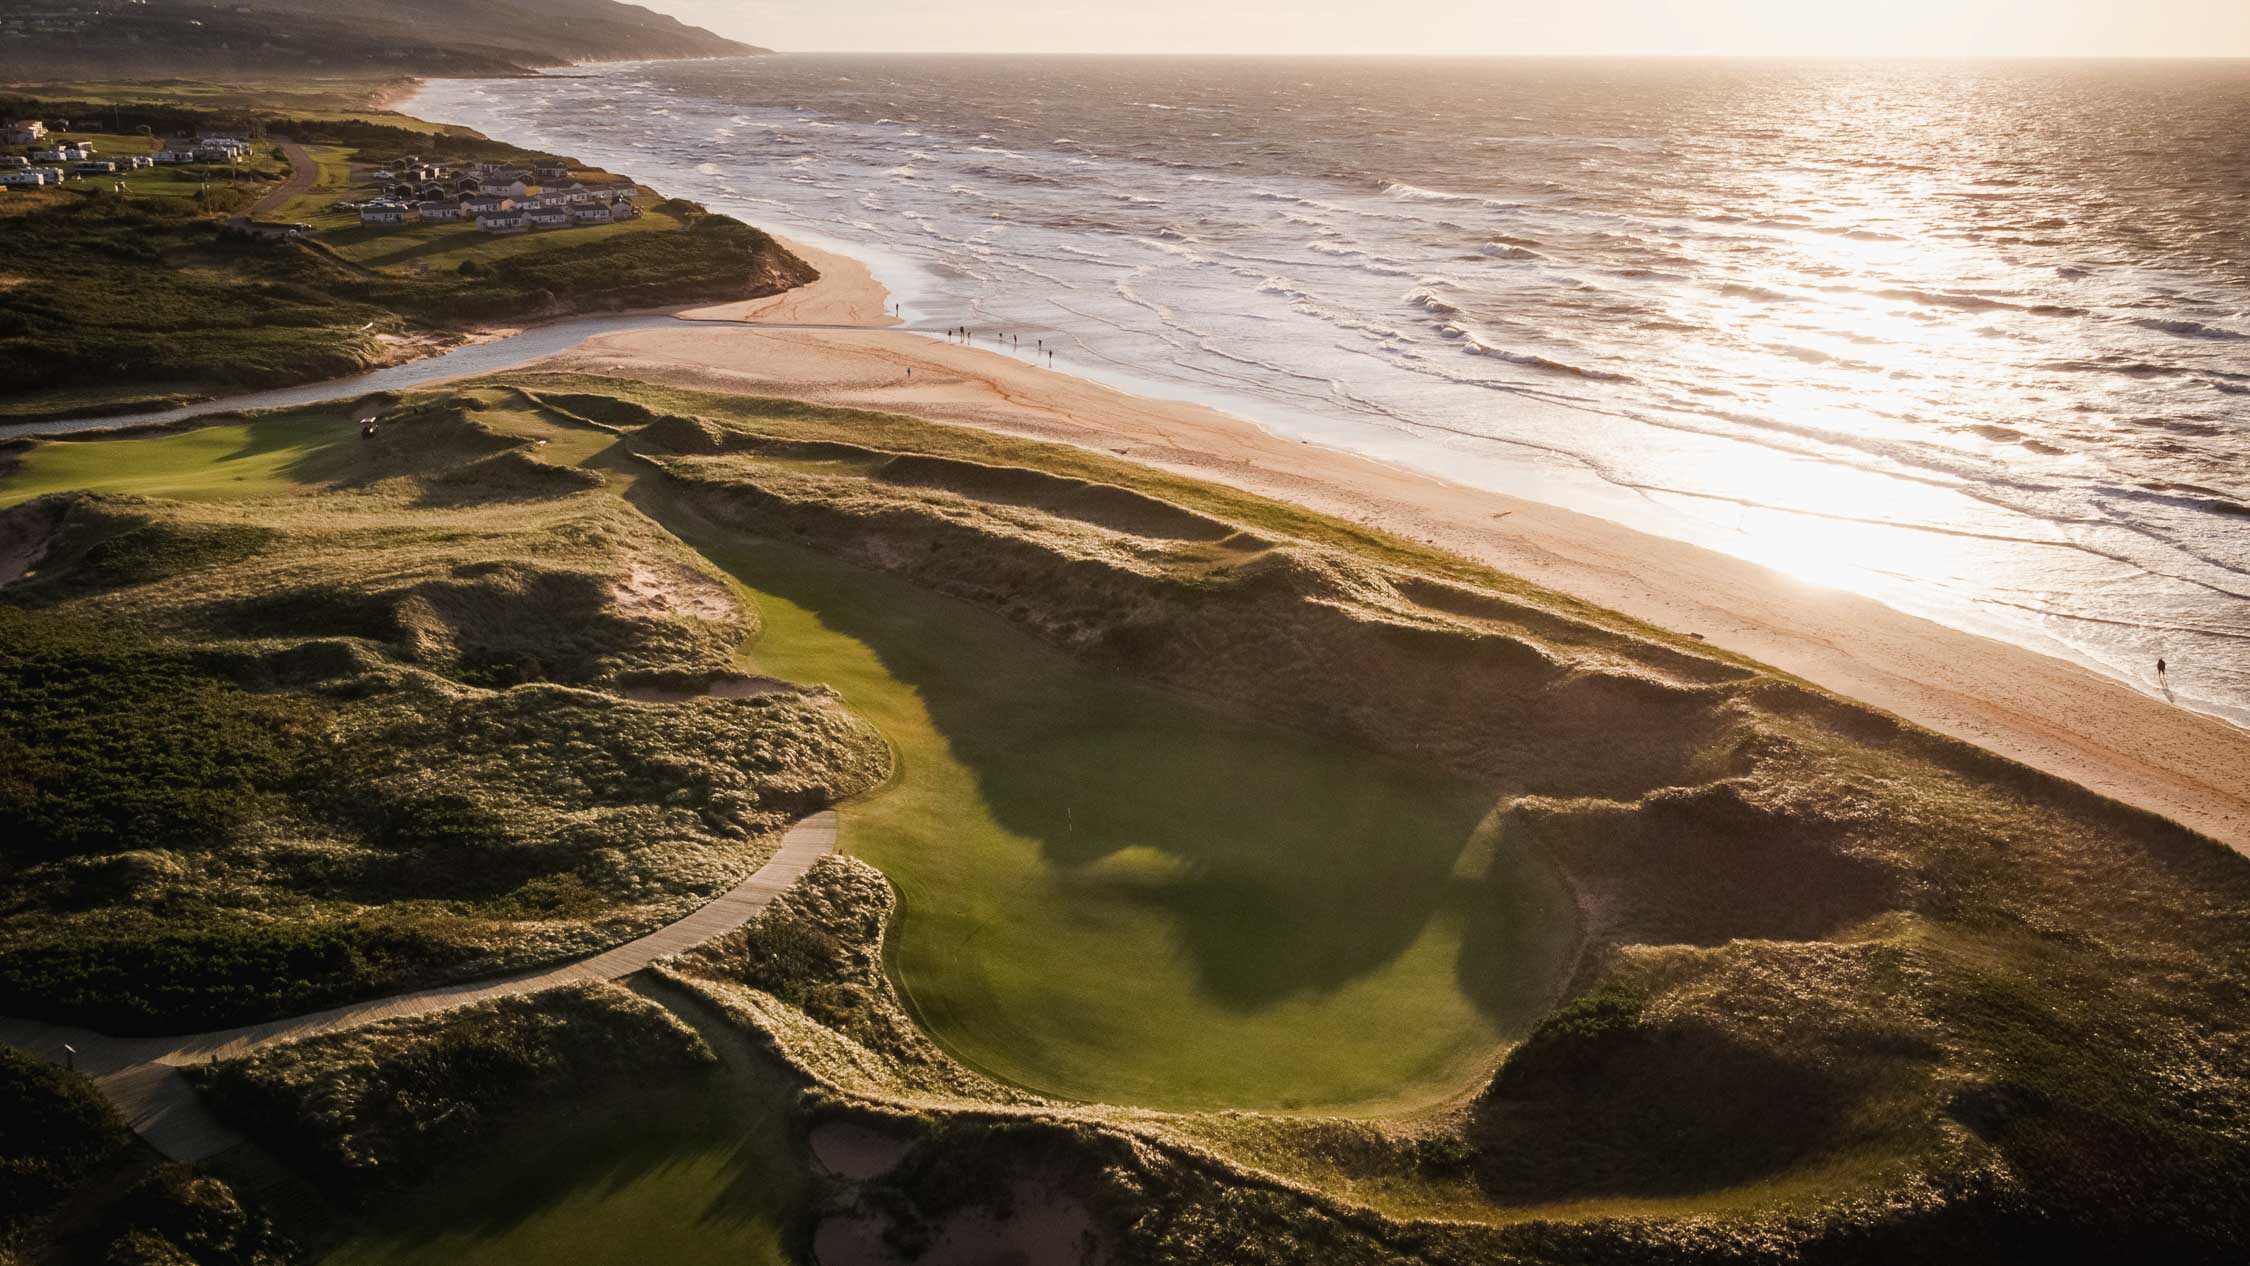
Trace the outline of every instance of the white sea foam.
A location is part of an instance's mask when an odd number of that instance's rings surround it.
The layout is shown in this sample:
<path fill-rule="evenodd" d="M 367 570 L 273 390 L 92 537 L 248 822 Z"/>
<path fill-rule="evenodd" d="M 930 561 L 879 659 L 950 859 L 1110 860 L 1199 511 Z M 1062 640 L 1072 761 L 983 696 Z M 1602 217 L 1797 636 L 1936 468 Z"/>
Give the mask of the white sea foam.
<path fill-rule="evenodd" d="M 1318 63 L 1255 92 L 1210 66 L 1137 62 L 1070 70 L 1071 92 L 1027 95 L 972 61 L 885 63 L 877 122 L 862 104 L 876 79 L 833 57 L 759 62 L 754 82 L 725 62 L 518 82 L 434 84 L 427 92 L 466 123 L 631 170 L 648 182 L 883 261 L 883 276 L 923 313 L 1070 330 L 1090 364 L 1329 439 L 1775 562 L 1767 536 L 1816 543 L 1830 563 L 1818 577 L 1975 630 L 2026 640 L 2114 671 L 2148 657 L 2157 629 L 2222 629 L 2247 622 L 2228 593 L 2250 587 L 2250 253 L 2238 231 L 2242 181 L 2207 163 L 2213 191 L 2158 205 L 2166 176 L 2094 129 L 2071 143 L 2101 160 L 2043 184 L 2042 153 L 2013 148 L 2011 186 L 1910 131 L 1849 137 L 1782 128 L 1756 104 L 1716 117 L 1693 156 L 1671 146 L 1673 102 L 1624 71 L 1603 82 L 1601 126 L 1569 117 L 1568 92 L 1483 84 L 1476 69 L 1427 67 L 1356 81 L 1348 109 Z M 2250 653 L 2169 631 L 2176 654 L 2210 673 L 2190 704 L 2250 717 Z M 1839 70 L 1872 99 L 1922 103 L 1932 87 L 1874 67 Z M 2042 593 L 2038 623 L 2001 610 L 2021 588 Z M 2023 122 L 2007 104 L 1987 106 L 1994 138 Z M 1728 127 L 1770 138 L 1732 156 Z M 1760 101 L 1787 102 L 1792 83 L 1775 78 Z M 1227 116 L 1189 121 L 1188 102 Z"/>

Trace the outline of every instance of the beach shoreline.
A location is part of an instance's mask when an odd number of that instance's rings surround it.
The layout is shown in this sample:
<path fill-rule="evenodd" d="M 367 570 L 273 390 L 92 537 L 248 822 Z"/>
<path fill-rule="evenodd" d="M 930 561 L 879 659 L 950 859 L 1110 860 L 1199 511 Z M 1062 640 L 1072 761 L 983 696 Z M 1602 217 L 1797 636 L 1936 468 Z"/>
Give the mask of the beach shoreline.
<path fill-rule="evenodd" d="M 684 385 L 875 409 L 1099 450 L 1179 474 L 1212 480 L 1396 533 L 1763 662 L 1823 687 L 2184 824 L 2250 853 L 2250 729 L 2170 703 L 2069 659 L 1957 628 L 1710 549 L 1534 499 L 1472 486 L 1407 466 L 1290 436 L 1202 403 L 1159 399 L 901 327 L 884 282 L 858 257 L 773 234 L 822 273 L 815 283 L 763 298 L 603 314 L 677 316 L 681 325 L 600 335 L 534 364 Z M 383 105 L 410 111 L 423 83 L 413 79 L 384 94 Z M 498 326 L 465 332 L 464 344 L 485 344 L 517 331 Z M 121 429 L 144 422 L 127 413 L 110 420 Z"/>
<path fill-rule="evenodd" d="M 1219 482 L 1404 536 L 1762 662 L 1848 697 L 2181 823 L 2243 852 L 2250 848 L 2250 730 L 2171 704 L 2061 658 L 1944 625 L 1693 544 L 1660 537 L 1573 510 L 1478 488 L 1280 434 L 1206 406 L 1136 396 L 1007 355 L 894 328 L 881 282 L 858 260 L 781 239 L 822 270 L 822 280 L 779 297 L 680 310 L 692 320 L 867 328 L 760 330 L 735 324 L 600 334 L 540 367 L 882 411 L 1097 450 L 1170 472 Z"/>

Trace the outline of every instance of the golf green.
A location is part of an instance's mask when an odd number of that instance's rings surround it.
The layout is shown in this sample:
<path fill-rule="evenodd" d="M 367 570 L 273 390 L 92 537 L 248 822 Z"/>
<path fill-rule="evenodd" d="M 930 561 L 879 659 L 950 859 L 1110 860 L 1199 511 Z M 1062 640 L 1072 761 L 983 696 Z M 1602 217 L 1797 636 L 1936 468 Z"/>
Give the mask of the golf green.
<path fill-rule="evenodd" d="M 843 847 L 885 871 L 903 903 L 889 948 L 892 970 L 918 1016 L 957 1056 L 990 1073 L 1057 1096 L 1170 1108 L 1390 1107 L 1455 1093 L 1549 1005 L 1575 936 L 1567 896 L 1544 870 L 1491 837 L 1491 797 L 1459 781 L 1404 768 L 1352 748 L 1227 718 L 1182 698 L 1086 669 L 983 611 L 792 546 L 696 541 L 746 587 L 765 624 L 751 652 L 761 672 L 834 686 L 896 746 L 900 770 L 889 787 L 844 809 Z"/>
<path fill-rule="evenodd" d="M 0 508 L 52 492 L 79 491 L 132 494 L 187 500 L 233 499 L 281 494 L 336 476 L 346 468 L 357 437 L 350 420 L 342 415 L 293 413 L 238 423 L 210 425 L 171 434 L 131 436 L 104 440 L 56 440 L 39 443 L 25 450 L 0 486 Z"/>

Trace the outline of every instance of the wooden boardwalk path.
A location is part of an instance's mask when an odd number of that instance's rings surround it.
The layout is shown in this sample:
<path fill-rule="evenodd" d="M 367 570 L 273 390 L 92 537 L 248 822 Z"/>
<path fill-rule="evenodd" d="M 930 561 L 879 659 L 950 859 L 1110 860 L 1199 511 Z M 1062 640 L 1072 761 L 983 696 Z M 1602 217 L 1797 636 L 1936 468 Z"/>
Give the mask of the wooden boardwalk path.
<path fill-rule="evenodd" d="M 35 1021 L 0 1019 L 0 1042 L 59 1063 L 65 1062 L 64 1044 L 77 1048 L 76 1064 L 115 1104 L 134 1130 L 169 1157 L 189 1161 L 204 1159 L 243 1141 L 213 1116 L 179 1070 L 189 1065 L 240 1056 L 268 1044 L 575 983 L 615 980 L 730 931 L 754 917 L 836 847 L 837 813 L 827 809 L 789 827 L 774 857 L 734 888 L 688 915 L 645 936 L 584 959 L 498 979 L 422 990 L 256 1025 L 176 1037 L 122 1038 Z"/>

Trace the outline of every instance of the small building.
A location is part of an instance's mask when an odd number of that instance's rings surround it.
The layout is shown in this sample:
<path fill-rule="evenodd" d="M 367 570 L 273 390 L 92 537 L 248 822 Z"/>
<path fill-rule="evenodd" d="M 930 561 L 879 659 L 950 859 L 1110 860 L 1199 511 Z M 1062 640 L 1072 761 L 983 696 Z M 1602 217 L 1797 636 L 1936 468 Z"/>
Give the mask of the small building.
<path fill-rule="evenodd" d="M 523 213 L 511 209 L 476 216 L 476 222 L 479 229 L 487 232 L 500 233 L 526 231 L 528 223 Z"/>
<path fill-rule="evenodd" d="M 39 188 L 49 183 L 48 175 L 43 169 L 9 169 L 0 171 L 0 187 L 13 188 Z"/>
<path fill-rule="evenodd" d="M 112 175 L 118 172 L 118 164 L 111 161 L 83 161 L 74 163 L 71 168 L 73 174 L 81 177 L 97 175 Z"/>
<path fill-rule="evenodd" d="M 539 164 L 535 173 L 543 182 L 561 182 L 569 177 L 569 168 L 567 164 L 558 161 Z"/>
<path fill-rule="evenodd" d="M 594 225 L 611 223 L 613 218 L 610 207 L 606 204 L 579 204 L 570 208 L 570 214 L 574 223 L 580 225 Z"/>
<path fill-rule="evenodd" d="M 42 121 L 33 119 L 22 119 L 9 122 L 5 130 L 5 139 L 7 144 L 25 146 L 37 143 L 47 135 L 47 129 Z"/>
<path fill-rule="evenodd" d="M 442 200 L 429 200 L 419 203 L 416 209 L 421 220 L 430 223 L 459 221 L 463 216 L 461 205 L 457 202 Z"/>
<path fill-rule="evenodd" d="M 454 181 L 454 186 L 457 192 L 465 194 L 474 194 L 480 192 L 482 180 L 476 175 L 462 175 Z"/>
<path fill-rule="evenodd" d="M 30 160 L 24 156 L 16 155 L 0 155 L 0 169 L 22 169 L 30 166 Z"/>
<path fill-rule="evenodd" d="M 566 227 L 571 223 L 571 215 L 567 209 L 556 207 L 536 207 L 527 211 L 524 216 L 532 228 L 543 228 Z"/>
<path fill-rule="evenodd" d="M 362 225 L 402 225 L 415 215 L 413 209 L 399 203 L 384 201 L 376 201 L 363 204 L 360 209 L 360 217 Z"/>
<path fill-rule="evenodd" d="M 537 192 L 539 187 L 513 176 L 496 178 L 487 178 L 481 182 L 479 191 L 486 195 L 496 195 L 521 200 Z"/>
<path fill-rule="evenodd" d="M 299 237 L 304 231 L 300 226 L 290 223 L 254 220 L 247 216 L 237 216 L 228 220 L 227 231 L 261 240 L 284 240 Z"/>
<path fill-rule="evenodd" d="M 474 215 L 494 214 L 518 210 L 518 205 L 514 199 L 500 196 L 490 196 L 480 195 L 461 199 L 460 204 L 465 212 Z"/>

